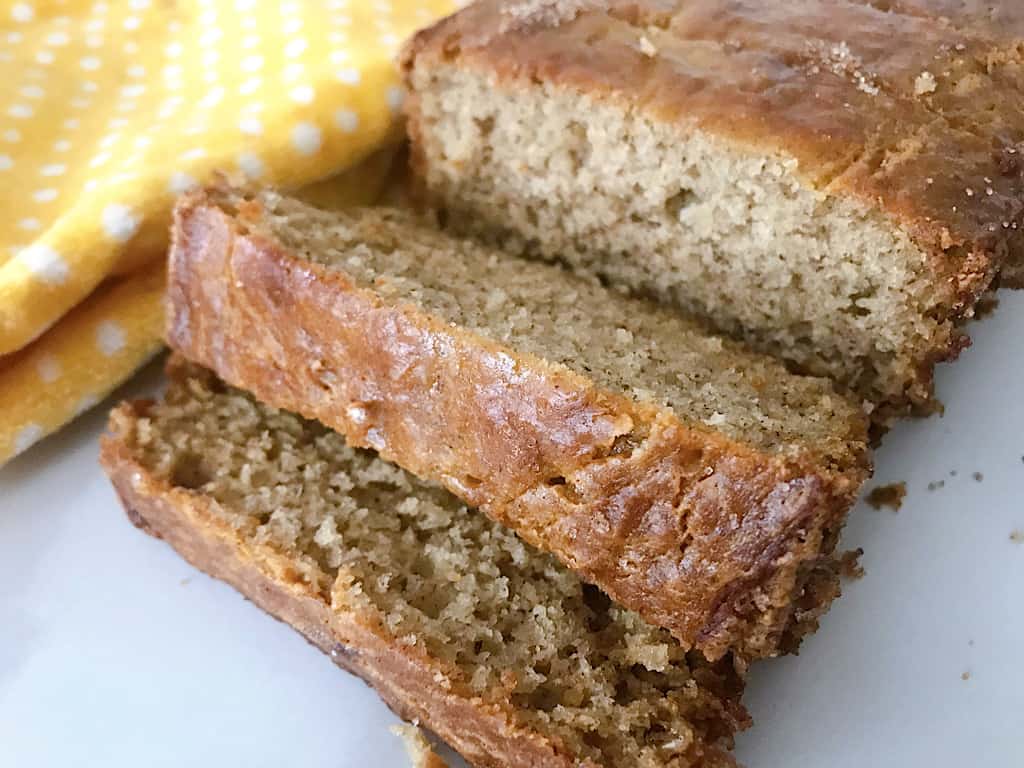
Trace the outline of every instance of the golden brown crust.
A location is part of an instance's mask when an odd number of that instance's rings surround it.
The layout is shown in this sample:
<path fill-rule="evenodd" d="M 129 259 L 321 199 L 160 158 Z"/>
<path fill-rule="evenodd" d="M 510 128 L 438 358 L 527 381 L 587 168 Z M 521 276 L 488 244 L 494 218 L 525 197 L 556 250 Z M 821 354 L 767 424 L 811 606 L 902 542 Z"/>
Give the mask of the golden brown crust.
<path fill-rule="evenodd" d="M 179 352 L 268 403 L 320 421 L 342 432 L 353 445 L 372 448 L 421 477 L 440 482 L 461 498 L 518 531 L 529 542 L 552 553 L 628 607 L 715 660 L 731 649 L 751 657 L 777 654 L 813 566 L 830 556 L 835 537 L 865 472 L 857 460 L 839 474 L 813 454 L 785 457 L 766 454 L 714 431 L 686 426 L 670 411 L 635 402 L 568 371 L 447 324 L 411 306 L 390 304 L 372 291 L 354 286 L 345 275 L 289 254 L 282 245 L 248 232 L 199 192 L 184 199 L 176 209 L 170 261 L 168 341 Z"/>
<path fill-rule="evenodd" d="M 177 488 L 150 473 L 135 458 L 127 438 L 138 415 L 145 412 L 145 403 L 123 404 L 111 414 L 110 433 L 102 441 L 101 460 L 131 521 L 144 531 L 167 542 L 187 561 L 210 575 L 228 583 L 263 610 L 293 627 L 341 667 L 363 678 L 401 718 L 425 724 L 473 764 L 485 768 L 601 768 L 588 761 L 579 761 L 544 735 L 517 724 L 509 708 L 484 702 L 453 683 L 454 671 L 421 648 L 396 642 L 373 616 L 365 616 L 319 592 L 298 577 L 290 560 L 269 546 L 251 544 L 210 510 L 215 501 L 197 492 Z M 736 765 L 729 754 L 715 745 L 704 745 L 696 764 L 711 768 L 725 768 Z"/>
<path fill-rule="evenodd" d="M 807 185 L 878 210 L 917 243 L 928 259 L 927 284 L 939 322 L 970 317 L 975 303 L 1003 268 L 1010 286 L 1024 282 L 1024 83 L 1024 12 L 1015 0 L 885 0 L 700 0 L 566 0 L 561 3 L 480 1 L 414 36 L 402 55 L 406 72 L 447 62 L 486 73 L 503 87 L 532 87 L 539 82 L 580 92 L 688 131 L 696 129 L 755 153 L 793 157 Z M 929 399 L 932 365 L 955 356 L 967 342 L 963 335 L 945 333 L 932 340 L 933 349 L 920 360 L 919 397 Z M 414 91 L 406 101 L 414 165 L 422 166 L 418 97 Z M 512 13 L 509 8 L 555 8 L 558 12 Z"/>

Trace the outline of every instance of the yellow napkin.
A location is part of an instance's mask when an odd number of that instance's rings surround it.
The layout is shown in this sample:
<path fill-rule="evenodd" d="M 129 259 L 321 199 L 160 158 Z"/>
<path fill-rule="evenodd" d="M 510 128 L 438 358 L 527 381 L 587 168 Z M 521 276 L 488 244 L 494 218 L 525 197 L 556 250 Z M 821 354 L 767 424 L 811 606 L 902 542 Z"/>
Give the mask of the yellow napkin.
<path fill-rule="evenodd" d="M 0 300 L 0 464 L 104 396 L 159 348 L 161 274 L 169 212 L 174 196 L 221 169 L 272 184 L 296 189 L 348 169 L 398 137 L 396 116 L 402 100 L 393 58 L 407 34 L 451 9 L 450 0 L 126 0 L 103 2 L 39 0 L 0 4 Z M 317 197 L 365 201 L 380 186 L 383 165 L 378 160 L 318 188 Z"/>

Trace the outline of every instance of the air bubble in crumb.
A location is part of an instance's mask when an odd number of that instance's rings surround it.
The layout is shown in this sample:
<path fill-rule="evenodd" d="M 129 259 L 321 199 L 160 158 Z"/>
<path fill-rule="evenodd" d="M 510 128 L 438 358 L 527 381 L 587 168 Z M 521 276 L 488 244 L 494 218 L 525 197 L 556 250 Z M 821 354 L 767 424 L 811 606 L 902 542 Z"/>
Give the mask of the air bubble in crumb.
<path fill-rule="evenodd" d="M 710 426 L 719 426 L 726 423 L 727 419 L 726 415 L 717 411 L 708 418 L 704 419 L 704 423 Z"/>
<path fill-rule="evenodd" d="M 487 296 L 485 303 L 485 309 L 490 312 L 493 312 L 503 306 L 508 299 L 507 293 L 503 290 L 499 288 L 494 288 Z"/>
<path fill-rule="evenodd" d="M 934 92 L 937 86 L 935 78 L 930 72 L 924 71 L 915 79 L 915 95 L 923 95 Z"/>

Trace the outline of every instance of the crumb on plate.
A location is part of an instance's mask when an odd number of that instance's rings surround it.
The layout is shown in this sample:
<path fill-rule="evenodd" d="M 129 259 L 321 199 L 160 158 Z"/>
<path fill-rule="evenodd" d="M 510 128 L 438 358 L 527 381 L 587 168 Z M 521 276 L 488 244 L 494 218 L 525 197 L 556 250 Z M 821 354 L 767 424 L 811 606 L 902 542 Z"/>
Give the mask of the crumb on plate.
<path fill-rule="evenodd" d="M 840 576 L 849 580 L 860 580 L 865 574 L 865 570 L 859 560 L 864 553 L 863 548 L 857 548 L 843 553 L 840 557 Z"/>
<path fill-rule="evenodd" d="M 873 508 L 877 510 L 883 507 L 887 507 L 895 511 L 899 510 L 906 495 L 906 482 L 898 482 L 876 487 L 869 492 L 866 498 L 867 503 Z"/>

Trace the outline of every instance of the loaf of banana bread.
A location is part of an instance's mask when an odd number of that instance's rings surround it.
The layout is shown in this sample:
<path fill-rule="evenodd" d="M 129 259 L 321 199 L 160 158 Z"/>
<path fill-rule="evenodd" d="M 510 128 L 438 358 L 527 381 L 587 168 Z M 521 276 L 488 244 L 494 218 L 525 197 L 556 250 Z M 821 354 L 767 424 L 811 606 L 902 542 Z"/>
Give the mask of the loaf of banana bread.
<path fill-rule="evenodd" d="M 455 225 L 514 249 L 550 258 L 703 316 L 720 328 L 815 374 L 831 376 L 879 410 L 876 419 L 931 405 L 933 364 L 955 355 L 968 341 L 959 328 L 1000 270 L 1006 283 L 1021 283 L 1023 261 L 1024 159 L 1024 5 L 1017 0 L 609 0 L 481 0 L 413 37 L 403 58 L 414 171 L 432 199 Z"/>

